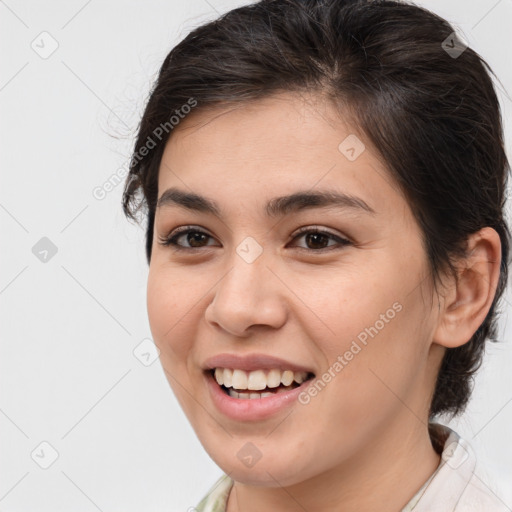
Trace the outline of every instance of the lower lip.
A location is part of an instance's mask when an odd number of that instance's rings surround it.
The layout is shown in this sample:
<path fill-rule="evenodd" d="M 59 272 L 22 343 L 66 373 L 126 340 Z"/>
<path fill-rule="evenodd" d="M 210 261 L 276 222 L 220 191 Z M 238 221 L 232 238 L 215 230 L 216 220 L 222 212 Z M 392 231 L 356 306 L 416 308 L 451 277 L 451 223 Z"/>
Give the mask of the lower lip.
<path fill-rule="evenodd" d="M 293 405 L 302 391 L 312 382 L 312 379 L 307 380 L 297 387 L 288 391 L 279 392 L 272 396 L 263 398 L 247 399 L 240 399 L 234 398 L 224 392 L 209 370 L 205 376 L 212 400 L 220 412 L 233 419 L 239 421 L 256 421 L 265 419 Z"/>

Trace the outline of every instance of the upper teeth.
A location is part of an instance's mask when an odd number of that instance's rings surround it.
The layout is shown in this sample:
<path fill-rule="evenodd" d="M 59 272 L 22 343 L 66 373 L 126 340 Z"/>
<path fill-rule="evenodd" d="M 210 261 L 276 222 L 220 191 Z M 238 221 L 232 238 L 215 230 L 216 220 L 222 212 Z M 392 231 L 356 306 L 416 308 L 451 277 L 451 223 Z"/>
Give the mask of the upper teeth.
<path fill-rule="evenodd" d="M 295 380 L 299 385 L 306 380 L 308 372 L 294 372 L 289 370 L 283 371 L 276 369 L 271 369 L 266 374 L 264 370 L 257 370 L 249 372 L 237 369 L 219 368 L 215 368 L 215 377 L 218 384 L 237 389 L 261 390 L 267 387 L 272 388 L 278 387 L 281 383 L 285 386 L 289 386 Z"/>

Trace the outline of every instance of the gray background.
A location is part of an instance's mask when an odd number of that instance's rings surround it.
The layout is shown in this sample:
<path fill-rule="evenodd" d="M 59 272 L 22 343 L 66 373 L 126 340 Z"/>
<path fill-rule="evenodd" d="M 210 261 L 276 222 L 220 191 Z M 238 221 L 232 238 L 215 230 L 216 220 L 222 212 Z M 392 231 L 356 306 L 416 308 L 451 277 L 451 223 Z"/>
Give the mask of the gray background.
<path fill-rule="evenodd" d="M 171 392 L 158 360 L 152 363 L 151 336 L 145 308 L 147 269 L 144 253 L 144 230 L 126 222 L 120 207 L 122 184 L 100 198 L 93 192 L 114 176 L 124 176 L 138 120 L 150 87 L 167 52 L 194 27 L 246 2 L 213 0 L 167 1 L 76 0 L 36 2 L 0 0 L 0 120 L 0 223 L 2 231 L 2 256 L 0 268 L 1 355 L 0 360 L 0 511 L 184 511 L 197 503 L 221 472 L 204 451 Z M 450 424 L 472 443 L 479 459 L 500 479 L 508 505 L 512 508 L 512 444 L 509 436 L 512 419 L 512 328 L 505 314 L 500 320 L 500 344 L 489 348 L 469 409 L 462 419 Z M 512 74 L 510 63 L 512 0 L 418 1 L 454 24 L 497 73 L 507 137 L 510 142 Z M 509 286 L 503 307 L 510 312 L 512 300 Z"/>

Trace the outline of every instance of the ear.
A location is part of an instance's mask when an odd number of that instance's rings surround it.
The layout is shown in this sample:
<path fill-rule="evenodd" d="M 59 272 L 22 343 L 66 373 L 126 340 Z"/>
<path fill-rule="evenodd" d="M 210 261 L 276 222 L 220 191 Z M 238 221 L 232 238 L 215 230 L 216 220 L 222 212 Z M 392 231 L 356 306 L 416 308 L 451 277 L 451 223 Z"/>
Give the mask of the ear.
<path fill-rule="evenodd" d="M 458 285 L 453 277 L 449 276 L 450 282 L 447 293 L 440 298 L 438 324 L 432 342 L 450 349 L 467 343 L 483 322 L 493 302 L 500 275 L 501 253 L 501 243 L 498 233 L 490 227 L 486 227 L 468 237 L 468 257 L 458 264 Z"/>

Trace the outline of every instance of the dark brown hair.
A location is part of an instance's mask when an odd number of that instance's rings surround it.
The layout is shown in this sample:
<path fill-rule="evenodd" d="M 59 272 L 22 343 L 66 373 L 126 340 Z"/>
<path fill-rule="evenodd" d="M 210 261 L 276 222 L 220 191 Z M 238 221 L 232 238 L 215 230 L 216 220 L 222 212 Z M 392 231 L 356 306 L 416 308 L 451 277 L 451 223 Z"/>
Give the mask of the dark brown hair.
<path fill-rule="evenodd" d="M 505 193 L 510 166 L 504 148 L 502 122 L 499 103 L 489 72 L 494 74 L 486 62 L 471 48 L 462 46 L 452 26 L 438 15 L 411 3 L 383 0 L 264 0 L 227 12 L 218 19 L 195 29 L 167 54 L 141 119 L 123 196 L 123 209 L 128 218 L 136 220 L 139 211 L 147 216 L 146 255 L 150 263 L 155 210 L 158 192 L 158 171 L 164 147 L 175 125 L 168 119 L 182 117 L 184 106 L 196 102 L 196 110 L 256 100 L 280 92 L 310 92 L 328 97 L 345 115 L 350 111 L 354 123 L 375 147 L 388 167 L 391 176 L 406 198 L 422 232 L 423 242 L 435 286 L 446 269 L 457 278 L 455 262 L 466 255 L 467 236 L 486 226 L 492 227 L 500 235 L 502 256 L 498 287 L 488 315 L 469 341 L 462 346 L 447 350 L 439 372 L 431 404 L 430 417 L 443 413 L 459 414 L 465 409 L 471 393 L 473 375 L 480 366 L 486 338 L 495 339 L 497 329 L 497 304 L 507 284 L 509 258 L 510 232 L 504 216 Z M 449 49 L 459 49 L 459 56 Z"/>

